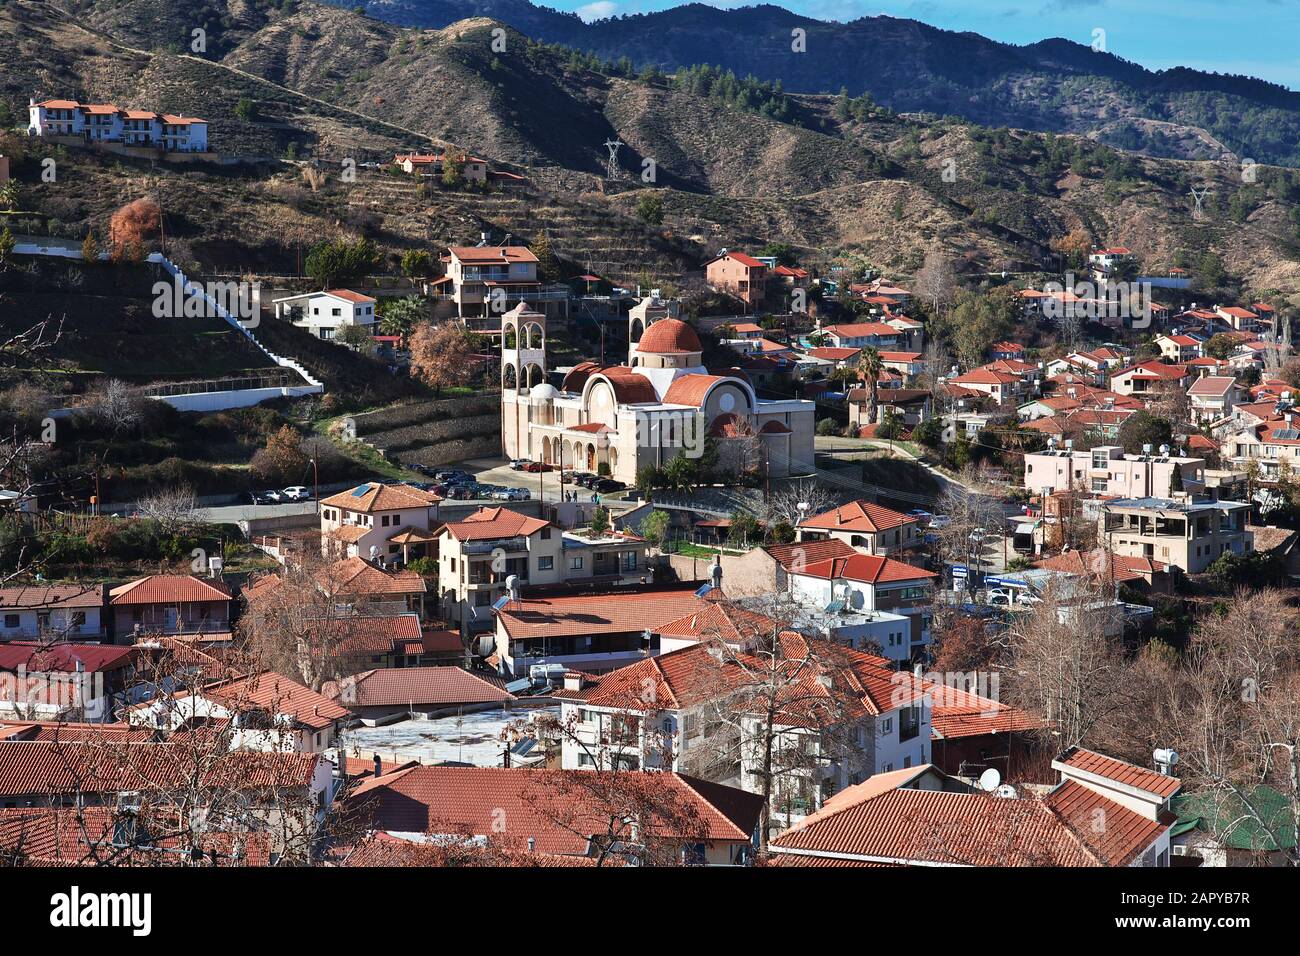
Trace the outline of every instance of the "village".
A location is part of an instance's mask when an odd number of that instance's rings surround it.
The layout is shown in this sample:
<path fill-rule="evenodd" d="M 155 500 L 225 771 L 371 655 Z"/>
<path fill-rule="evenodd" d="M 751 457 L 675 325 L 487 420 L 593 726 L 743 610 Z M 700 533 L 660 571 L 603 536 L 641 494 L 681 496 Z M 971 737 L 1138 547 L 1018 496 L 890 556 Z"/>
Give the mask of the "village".
<path fill-rule="evenodd" d="M 1078 226 L 1034 273 L 985 272 L 936 248 L 906 274 L 796 252 L 790 245 L 708 249 L 697 268 L 635 284 L 561 262 L 548 238 L 466 233 L 459 244 L 402 248 L 400 275 L 356 242 L 321 240 L 300 275 L 221 287 L 168 257 L 147 195 L 113 218 L 118 233 L 74 247 L 10 236 L 0 263 L 140 269 L 156 281 L 153 320 L 208 319 L 266 365 L 263 372 L 38 400 L 10 385 L 0 468 L 0 858 L 19 865 L 408 866 L 1097 867 L 1206 868 L 1297 864 L 1296 590 L 1300 577 L 1300 429 L 1291 303 L 1262 289 L 1222 302 L 1210 252 L 1168 263 Z M 197 489 L 178 479 L 128 487 L 122 467 L 54 467 L 60 429 L 130 435 L 162 407 L 184 427 L 270 404 L 286 421 L 244 464 L 245 485 Z M 72 147 L 214 160 L 204 119 L 33 96 L 28 136 Z M 400 153 L 360 175 L 467 189 L 518 190 L 526 177 L 451 148 Z M 365 377 L 432 390 L 431 396 L 346 405 L 314 434 L 293 403 L 320 403 Z M 8 370 L 41 369 L 60 338 L 36 325 L 5 345 Z"/>

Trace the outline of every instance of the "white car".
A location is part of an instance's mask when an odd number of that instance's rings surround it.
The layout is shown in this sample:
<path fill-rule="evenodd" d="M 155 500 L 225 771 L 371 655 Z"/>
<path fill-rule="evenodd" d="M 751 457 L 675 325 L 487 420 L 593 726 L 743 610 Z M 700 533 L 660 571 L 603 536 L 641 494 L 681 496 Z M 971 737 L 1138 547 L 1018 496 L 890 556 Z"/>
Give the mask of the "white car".
<path fill-rule="evenodd" d="M 293 501 L 302 501 L 309 500 L 312 496 L 310 490 L 304 486 L 291 486 L 282 489 L 281 494 L 286 500 Z"/>
<path fill-rule="evenodd" d="M 1018 606 L 1024 607 L 1041 603 L 1041 599 L 1029 593 L 1014 589 L 997 588 L 989 591 L 987 595 L 987 601 L 988 605 L 1009 607 Z"/>
<path fill-rule="evenodd" d="M 931 515 L 928 521 L 929 528 L 936 530 L 941 530 L 948 527 L 951 523 L 951 516 L 943 515 Z"/>

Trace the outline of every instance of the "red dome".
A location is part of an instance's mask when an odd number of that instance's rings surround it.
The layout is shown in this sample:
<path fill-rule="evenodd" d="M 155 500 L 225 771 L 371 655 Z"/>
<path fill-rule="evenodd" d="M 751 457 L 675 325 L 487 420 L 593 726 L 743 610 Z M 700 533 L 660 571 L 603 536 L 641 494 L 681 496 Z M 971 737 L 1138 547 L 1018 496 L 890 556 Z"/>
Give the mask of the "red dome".
<path fill-rule="evenodd" d="M 704 350 L 696 333 L 686 322 L 669 318 L 654 322 L 644 333 L 635 346 L 638 352 L 659 354 L 682 353 L 700 353 Z"/>

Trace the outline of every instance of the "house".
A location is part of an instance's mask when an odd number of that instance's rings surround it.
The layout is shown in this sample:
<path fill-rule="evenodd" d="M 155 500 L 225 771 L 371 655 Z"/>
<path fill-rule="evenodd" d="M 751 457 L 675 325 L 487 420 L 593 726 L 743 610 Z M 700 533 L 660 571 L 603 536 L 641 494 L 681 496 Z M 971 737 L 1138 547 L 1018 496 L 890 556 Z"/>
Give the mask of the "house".
<path fill-rule="evenodd" d="M 1254 312 L 1248 309 L 1234 306 L 1224 307 L 1215 305 L 1214 310 L 1215 316 L 1225 325 L 1233 331 L 1255 331 L 1260 327 L 1259 316 Z"/>
<path fill-rule="evenodd" d="M 0 742 L 0 808 L 131 806 L 145 801 L 151 811 L 192 800 L 184 811 L 212 804 L 225 806 L 237 800 L 253 829 L 272 834 L 272 847 L 279 853 L 307 851 L 333 792 L 333 763 L 316 753 L 241 751 L 219 752 L 182 743 L 123 743 L 71 746 L 58 740 Z"/>
<path fill-rule="evenodd" d="M 897 350 L 903 333 L 893 326 L 883 322 L 860 322 L 829 325 L 819 329 L 831 346 L 837 348 L 861 348 L 870 346 L 880 350 Z"/>
<path fill-rule="evenodd" d="M 369 670 L 328 683 L 322 689 L 323 693 L 346 709 L 366 726 L 373 726 L 403 716 L 435 717 L 451 713 L 462 713 L 509 706 L 516 698 L 504 689 L 504 683 L 495 677 L 481 675 L 452 666 Z"/>
<path fill-rule="evenodd" d="M 526 246 L 452 246 L 447 249 L 446 276 L 450 291 L 438 293 L 455 304 L 456 316 L 483 320 L 469 325 L 486 329 L 495 324 L 489 321 L 493 315 L 498 317 L 514 305 L 527 301 L 540 305 L 543 292 L 538 273 L 538 259 Z"/>
<path fill-rule="evenodd" d="M 1155 560 L 1189 574 L 1202 573 L 1226 552 L 1243 556 L 1253 551 L 1253 537 L 1247 526 L 1250 504 L 1198 498 L 1190 494 L 1180 493 L 1169 497 L 1120 498 L 1101 502 L 1098 533 L 1110 551 L 1120 555 Z"/>
<path fill-rule="evenodd" d="M 52 643 L 43 638 L 38 640 L 13 640 L 0 643 L 0 719 L 11 721 L 67 720 L 100 723 L 114 720 L 114 709 L 125 702 L 134 689 L 137 657 L 135 649 L 129 646 L 77 643 L 62 641 Z"/>
<path fill-rule="evenodd" d="M 1232 376 L 1206 376 L 1197 379 L 1187 390 L 1194 422 L 1204 424 L 1213 423 L 1229 416 L 1234 406 L 1244 399 L 1244 391 Z"/>
<path fill-rule="evenodd" d="M 953 385 L 988 396 L 996 404 L 1000 405 L 1011 402 L 1027 393 L 1025 382 L 1020 375 L 1004 371 L 998 371 L 984 366 L 959 375 L 946 378 L 946 384 Z"/>
<path fill-rule="evenodd" d="M 232 593 L 224 583 L 215 579 L 204 579 L 194 575 L 159 574 L 145 577 L 110 589 L 108 601 L 112 616 L 114 632 L 119 637 L 133 633 L 192 634 L 229 633 Z"/>
<path fill-rule="evenodd" d="M 653 585 L 506 596 L 495 609 L 495 634 L 490 657 L 500 674 L 518 677 L 530 675 L 530 668 L 558 666 L 594 674 L 620 667 L 659 650 L 656 628 L 706 607 L 707 599 L 698 595 L 696 585 Z"/>
<path fill-rule="evenodd" d="M 1008 359 L 1014 359 L 1023 361 L 1025 353 L 1025 347 L 1021 344 L 1004 340 L 993 344 L 990 348 L 993 360 Z"/>
<path fill-rule="evenodd" d="M 463 664 L 466 660 L 466 652 L 459 632 L 435 626 L 423 627 L 419 613 L 377 614 L 363 613 L 321 621 L 321 628 L 337 646 L 339 655 L 347 659 L 350 666 L 360 669 L 371 668 L 395 668 Z"/>
<path fill-rule="evenodd" d="M 1032 566 L 1073 576 L 1086 578 L 1097 583 L 1135 586 L 1145 591 L 1171 592 L 1172 588 L 1168 566 L 1162 562 L 1148 558 L 1117 554 L 1102 548 L 1096 548 L 1086 552 L 1073 550 L 1035 561 Z"/>
<path fill-rule="evenodd" d="M 1116 372 L 1110 376 L 1110 389 L 1119 394 L 1146 398 L 1160 395 L 1166 389 L 1172 387 L 1181 388 L 1189 374 L 1185 366 L 1177 365 L 1169 365 L 1155 360 L 1138 363 Z"/>
<path fill-rule="evenodd" d="M 798 664 L 802 674 L 758 688 L 755 681 L 771 651 L 742 647 L 721 655 L 707 642 L 660 655 L 602 676 L 566 675 L 564 689 L 554 693 L 562 701 L 561 720 L 572 729 L 563 742 L 563 767 L 585 770 L 617 764 L 631 769 L 658 768 L 697 774 L 755 793 L 763 789 L 757 765 L 769 735 L 765 717 L 760 723 L 758 708 L 769 685 L 777 695 L 771 729 L 779 741 L 781 773 L 773 780 L 772 813 L 794 817 L 815 810 L 830 794 L 876 774 L 928 761 L 930 738 L 930 698 L 908 673 L 899 674 L 883 659 L 787 631 L 779 637 L 782 658 Z"/>
<path fill-rule="evenodd" d="M 493 627 L 492 605 L 506 593 L 509 580 L 513 578 L 519 587 L 544 584 L 559 584 L 565 580 L 564 539 L 561 530 L 542 519 L 529 517 L 505 508 L 484 507 L 462 520 L 445 524 L 439 531 L 439 599 L 444 619 L 466 632 Z"/>
<path fill-rule="evenodd" d="M 212 682 L 136 704 L 125 712 L 127 721 L 134 726 L 157 728 L 168 734 L 184 729 L 210 728 L 227 734 L 230 750 L 275 751 L 306 753 L 319 753 L 335 747 L 338 736 L 350 716 L 349 710 L 328 697 L 280 673 L 265 671 L 254 675 Z"/>
<path fill-rule="evenodd" d="M 1097 446 L 1087 450 L 1074 450 L 1070 440 L 1063 449 L 1050 442 L 1045 451 L 1025 453 L 1023 486 L 1031 492 L 1048 495 L 1058 492 L 1072 492 L 1123 497 L 1140 497 L 1165 494 L 1180 488 L 1203 487 L 1205 462 L 1200 458 L 1171 455 L 1169 449 L 1163 445 L 1154 455 L 1149 448 L 1141 455 L 1126 455 L 1121 446 Z"/>
<path fill-rule="evenodd" d="M 856 500 L 817 515 L 801 518 L 796 529 L 799 541 L 833 538 L 843 541 L 863 553 L 874 555 L 894 554 L 918 547 L 923 543 L 921 530 L 916 518 L 864 500 Z"/>
<path fill-rule="evenodd" d="M 29 118 L 28 135 L 38 137 L 80 138 L 86 143 L 110 143 L 134 147 L 148 147 L 168 152 L 208 152 L 208 125 L 206 120 L 174 114 L 160 114 L 149 111 L 120 108 L 112 104 L 84 104 L 71 100 L 54 99 L 38 102 L 29 97 Z"/>
<path fill-rule="evenodd" d="M 1162 358 L 1168 363 L 1174 365 L 1181 365 L 1204 356 L 1204 341 L 1194 336 L 1186 334 L 1169 334 L 1157 336 L 1155 343 L 1160 349 Z"/>
<path fill-rule="evenodd" d="M 319 339 L 334 340 L 345 326 L 359 326 L 373 333 L 377 320 L 375 298 L 347 289 L 334 289 L 274 299 L 273 304 L 276 317 L 290 321 L 295 326 L 303 328 Z"/>
<path fill-rule="evenodd" d="M 850 389 L 847 396 L 850 425 L 860 428 L 881 422 L 891 414 L 897 417 L 902 424 L 909 428 L 928 420 L 933 414 L 933 394 L 929 389 L 889 388 L 878 388 L 876 395 L 876 412 L 874 421 L 868 421 L 869 390 L 864 388 Z"/>
<path fill-rule="evenodd" d="M 832 797 L 821 810 L 777 837 L 769 847 L 781 865 L 830 865 L 955 866 L 1061 866 L 1168 867 L 1171 861 L 1170 832 L 1175 819 L 1168 801 L 1181 787 L 1175 778 L 1074 747 L 1051 763 L 1060 780 L 1047 794 L 983 792 L 929 764 L 875 776 Z"/>
<path fill-rule="evenodd" d="M 342 813 L 366 829 L 418 843 L 460 841 L 490 851 L 517 853 L 521 863 L 532 857 L 589 858 L 592 854 L 610 851 L 609 840 L 624 828 L 629 807 L 622 797 L 573 781 L 573 770 L 495 768 L 418 765 L 362 779 L 345 797 Z M 675 859 L 706 865 L 738 865 L 750 861 L 763 801 L 754 795 L 676 773 L 640 774 L 629 771 L 622 793 L 644 793 L 647 807 L 659 803 L 667 819 L 640 821 L 640 842 Z M 623 837 L 610 861 L 626 859 L 630 837 Z M 691 820 L 686 833 L 674 828 Z"/>
<path fill-rule="evenodd" d="M 1128 269 L 1136 268 L 1136 257 L 1130 248 L 1124 247 L 1109 247 L 1092 251 L 1088 256 L 1090 272 L 1094 275 L 1105 278 L 1114 276 Z"/>
<path fill-rule="evenodd" d="M 1233 789 L 1176 794 L 1169 803 L 1177 819 L 1171 831 L 1172 856 L 1203 867 L 1287 866 L 1296 846 L 1296 824 L 1289 797 L 1269 786 L 1261 784 L 1240 792 Z"/>
<path fill-rule="evenodd" d="M 54 636 L 61 640 L 105 637 L 107 632 L 101 617 L 105 598 L 103 586 L 59 585 L 41 585 L 0 588 L 0 642 L 18 639 L 33 639 Z"/>
<path fill-rule="evenodd" d="M 415 558 L 436 556 L 439 496 L 408 485 L 371 482 L 320 500 L 319 506 L 322 555 L 345 558 L 360 557 L 387 564 L 405 564 Z"/>
<path fill-rule="evenodd" d="M 705 264 L 705 282 L 715 290 L 724 292 L 742 301 L 751 308 L 758 308 L 766 302 L 769 270 L 766 264 L 744 253 L 725 251 Z"/>
<path fill-rule="evenodd" d="M 442 154 L 398 154 L 394 156 L 393 163 L 409 175 L 417 172 L 433 174 L 441 170 L 443 158 Z"/>
<path fill-rule="evenodd" d="M 931 603 L 935 573 L 890 558 L 859 553 L 846 557 L 833 557 L 807 563 L 801 569 L 796 565 L 789 570 L 790 594 L 796 602 L 825 609 L 835 605 L 872 616 L 873 620 L 863 622 L 859 635 L 842 634 L 858 648 L 873 643 L 881 644 L 881 654 L 900 665 L 926 653 L 931 637 Z M 873 616 L 879 614 L 899 615 L 903 620 L 896 622 L 884 617 L 875 625 Z M 883 644 L 878 639 L 882 633 L 886 639 Z"/>
<path fill-rule="evenodd" d="M 335 626 L 343 627 L 353 614 L 364 617 L 400 616 L 412 613 L 423 616 L 427 586 L 422 576 L 410 570 L 393 570 L 357 557 L 350 557 L 335 562 L 314 572 L 314 580 L 322 606 L 319 612 Z M 243 593 L 250 614 L 274 616 L 287 607 L 298 611 L 303 598 L 301 592 L 293 589 L 282 590 L 284 576 L 277 574 L 267 574 L 250 581 Z M 327 614 L 324 604 L 332 606 Z"/>

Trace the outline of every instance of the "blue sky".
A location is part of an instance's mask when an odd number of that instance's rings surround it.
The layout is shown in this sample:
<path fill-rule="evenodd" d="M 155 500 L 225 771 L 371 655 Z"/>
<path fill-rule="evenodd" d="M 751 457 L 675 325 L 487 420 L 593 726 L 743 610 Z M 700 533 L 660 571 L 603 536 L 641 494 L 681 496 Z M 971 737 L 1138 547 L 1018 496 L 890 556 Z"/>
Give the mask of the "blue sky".
<path fill-rule="evenodd" d="M 789 0 L 777 4 L 810 17 L 841 22 L 877 14 L 916 19 L 944 29 L 976 32 L 996 40 L 1020 44 L 1058 36 L 1091 45 L 1095 29 L 1105 30 L 1106 50 L 1155 70 L 1181 65 L 1199 69 L 1256 76 L 1300 90 L 1300 0 L 976 0 Z M 585 19 L 663 9 L 678 5 L 670 0 L 534 0 L 543 5 L 579 12 Z M 703 0 L 721 8 L 748 5 L 744 0 Z"/>

